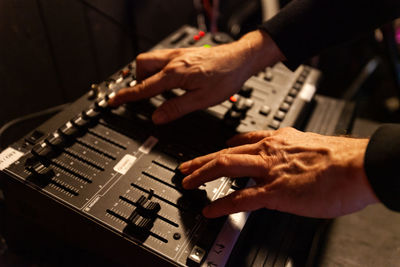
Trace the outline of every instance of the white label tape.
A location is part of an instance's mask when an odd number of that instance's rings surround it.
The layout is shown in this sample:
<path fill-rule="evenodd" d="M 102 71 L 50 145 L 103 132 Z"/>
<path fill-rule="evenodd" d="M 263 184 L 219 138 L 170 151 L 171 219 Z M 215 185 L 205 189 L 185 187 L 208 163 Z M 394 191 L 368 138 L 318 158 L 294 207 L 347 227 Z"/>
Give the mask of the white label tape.
<path fill-rule="evenodd" d="M 117 172 L 123 175 L 125 175 L 129 170 L 130 169 L 137 159 L 135 156 L 128 154 L 126 154 L 114 167 L 113 169 Z"/>
<path fill-rule="evenodd" d="M 155 145 L 157 144 L 158 140 L 158 139 L 153 136 L 151 136 L 142 144 L 143 145 L 139 147 L 139 151 L 146 154 L 150 153 L 150 152 Z"/>
<path fill-rule="evenodd" d="M 310 102 L 315 93 L 316 89 L 315 85 L 307 83 L 303 86 L 303 87 L 299 94 L 299 98 L 307 102 Z"/>
<path fill-rule="evenodd" d="M 0 153 L 0 170 L 3 170 L 8 167 L 24 155 L 25 154 L 13 148 L 9 147 Z"/>

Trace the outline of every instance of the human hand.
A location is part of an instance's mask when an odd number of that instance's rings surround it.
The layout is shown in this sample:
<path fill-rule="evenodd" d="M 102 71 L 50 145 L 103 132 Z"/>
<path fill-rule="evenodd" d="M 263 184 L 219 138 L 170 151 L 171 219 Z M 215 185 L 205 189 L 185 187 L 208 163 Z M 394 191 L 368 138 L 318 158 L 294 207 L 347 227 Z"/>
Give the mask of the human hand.
<path fill-rule="evenodd" d="M 279 49 L 266 33 L 259 31 L 255 31 L 246 35 L 238 41 L 229 44 L 208 48 L 202 47 L 159 50 L 139 55 L 136 60 L 138 84 L 134 87 L 122 89 L 108 102 L 112 106 L 117 106 L 127 102 L 148 98 L 174 88 L 180 88 L 187 91 L 184 95 L 167 100 L 153 113 L 153 120 L 155 124 L 166 123 L 176 119 L 190 112 L 212 106 L 225 100 L 238 91 L 244 82 L 253 74 L 265 67 L 284 59 Z"/>
<path fill-rule="evenodd" d="M 227 144 L 236 146 L 211 154 L 203 156 L 181 164 L 180 171 L 186 176 L 182 182 L 184 189 L 193 189 L 207 182 L 224 176 L 231 177 L 250 177 L 255 181 L 256 185 L 232 193 L 211 203 L 203 209 L 204 216 L 212 218 L 238 212 L 267 208 L 309 217 L 330 218 L 350 213 L 361 209 L 368 205 L 378 201 L 366 177 L 363 164 L 365 151 L 369 140 L 343 137 L 325 136 L 313 133 L 304 133 L 292 128 L 284 128 L 276 131 L 261 131 L 244 134 L 233 137 Z"/>

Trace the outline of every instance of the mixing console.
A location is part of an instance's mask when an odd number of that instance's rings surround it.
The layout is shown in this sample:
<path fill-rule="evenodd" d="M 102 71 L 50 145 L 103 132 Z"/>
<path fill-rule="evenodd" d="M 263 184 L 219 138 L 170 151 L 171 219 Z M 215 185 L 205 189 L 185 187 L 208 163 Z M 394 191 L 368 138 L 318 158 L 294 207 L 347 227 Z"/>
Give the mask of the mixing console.
<path fill-rule="evenodd" d="M 206 266 L 210 264 L 211 252 L 230 245 L 214 242 L 221 233 L 231 236 L 239 233 L 227 232 L 226 222 L 230 217 L 210 220 L 201 216 L 201 210 L 207 203 L 243 187 L 243 183 L 224 177 L 206 184 L 195 190 L 185 191 L 181 186 L 182 176 L 176 168 L 182 162 L 223 148 L 226 139 L 239 132 L 267 129 L 277 129 L 284 126 L 302 127 L 308 105 L 314 94 L 319 72 L 309 67 L 302 66 L 292 73 L 281 62 L 250 78 L 238 93 L 222 103 L 203 111 L 195 112 L 167 125 L 155 126 L 151 121 L 151 113 L 167 98 L 182 94 L 184 90 L 178 89 L 143 101 L 132 103 L 113 109 L 108 106 L 107 100 L 122 88 L 135 85 L 135 62 L 131 62 L 104 82 L 92 86 L 91 90 L 68 108 L 39 127 L 0 154 L 0 167 L 5 188 L 6 199 L 10 210 L 61 235 L 67 240 L 108 255 L 124 264 L 140 263 L 144 266 L 153 264 L 171 266 Z M 154 49 L 196 46 L 212 46 L 232 41 L 227 35 L 220 33 L 214 35 L 201 32 L 194 28 L 184 26 L 159 44 Z M 226 249 L 222 254 L 225 258 L 219 261 L 219 267 L 226 262 L 231 249 Z M 246 218 L 244 214 L 241 224 L 242 228 Z"/>

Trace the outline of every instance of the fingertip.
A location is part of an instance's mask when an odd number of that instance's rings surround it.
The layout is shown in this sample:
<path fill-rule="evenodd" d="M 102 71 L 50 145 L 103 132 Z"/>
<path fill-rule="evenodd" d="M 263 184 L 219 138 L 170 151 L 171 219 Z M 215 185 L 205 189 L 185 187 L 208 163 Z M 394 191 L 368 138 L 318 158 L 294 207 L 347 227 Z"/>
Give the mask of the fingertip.
<path fill-rule="evenodd" d="M 187 177 L 183 179 L 182 182 L 182 187 L 187 190 L 192 189 L 191 187 L 190 189 L 190 185 L 188 181 Z"/>
<path fill-rule="evenodd" d="M 207 218 L 213 218 L 210 213 L 210 209 L 211 211 L 210 205 L 208 205 L 204 207 L 202 211 L 203 216 Z"/>
<path fill-rule="evenodd" d="M 189 170 L 190 164 L 191 166 L 191 161 L 189 161 L 181 163 L 178 167 L 179 171 L 183 174 L 187 174 Z"/>
<path fill-rule="evenodd" d="M 111 107 L 116 107 L 120 105 L 119 100 L 118 102 L 118 97 L 116 96 L 108 100 L 108 105 Z"/>

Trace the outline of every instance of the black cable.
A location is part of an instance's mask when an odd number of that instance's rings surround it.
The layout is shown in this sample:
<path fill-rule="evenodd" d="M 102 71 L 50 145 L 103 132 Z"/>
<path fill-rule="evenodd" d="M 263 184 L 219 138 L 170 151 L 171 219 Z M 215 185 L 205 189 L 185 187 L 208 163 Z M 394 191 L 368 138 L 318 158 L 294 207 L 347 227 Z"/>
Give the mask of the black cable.
<path fill-rule="evenodd" d="M 37 112 L 27 115 L 14 119 L 3 125 L 0 129 L 0 149 L 1 149 L 5 148 L 3 147 L 2 138 L 5 132 L 10 128 L 22 122 L 32 119 L 56 113 L 62 110 L 71 104 L 67 103 L 65 104 L 64 104 L 53 107 Z"/>

